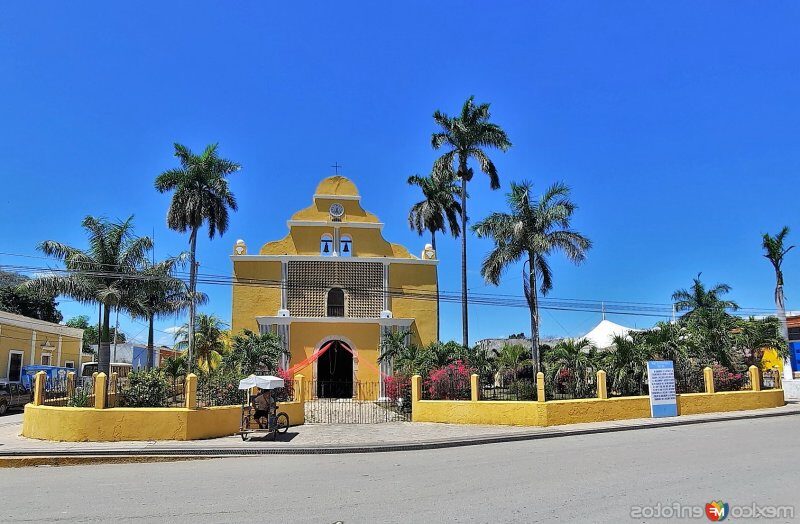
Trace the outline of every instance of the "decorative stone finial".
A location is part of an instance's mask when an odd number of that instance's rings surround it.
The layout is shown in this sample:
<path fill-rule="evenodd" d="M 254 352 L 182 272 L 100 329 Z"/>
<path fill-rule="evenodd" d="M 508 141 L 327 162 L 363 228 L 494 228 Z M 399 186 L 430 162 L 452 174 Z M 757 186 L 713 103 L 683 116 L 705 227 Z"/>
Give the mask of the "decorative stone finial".
<path fill-rule="evenodd" d="M 247 247 L 243 239 L 238 239 L 235 244 L 234 249 L 234 254 L 237 255 L 246 255 L 247 253 Z"/>
<path fill-rule="evenodd" d="M 432 244 L 429 243 L 425 245 L 422 255 L 422 258 L 428 260 L 432 260 L 436 259 L 436 251 L 433 249 Z"/>

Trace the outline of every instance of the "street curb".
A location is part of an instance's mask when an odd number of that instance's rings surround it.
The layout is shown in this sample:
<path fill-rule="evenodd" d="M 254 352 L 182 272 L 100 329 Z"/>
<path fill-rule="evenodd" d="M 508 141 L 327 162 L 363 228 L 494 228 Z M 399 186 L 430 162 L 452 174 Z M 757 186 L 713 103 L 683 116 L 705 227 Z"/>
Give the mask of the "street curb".
<path fill-rule="evenodd" d="M 424 441 L 409 443 L 388 443 L 371 445 L 335 446 L 278 447 L 260 448 L 245 447 L 235 448 L 184 448 L 126 449 L 66 450 L 62 451 L 34 450 L 0 451 L 0 467 L 23 467 L 27 465 L 70 465 L 72 458 L 76 464 L 119 462 L 151 462 L 162 461 L 169 456 L 179 460 L 201 459 L 261 455 L 322 455 L 414 451 L 544 439 L 660 428 L 752 419 L 783 417 L 800 415 L 800 409 L 786 412 L 733 415 L 708 419 L 685 420 L 672 420 L 645 424 L 579 429 L 558 429 L 545 432 L 489 435 L 469 438 Z"/>

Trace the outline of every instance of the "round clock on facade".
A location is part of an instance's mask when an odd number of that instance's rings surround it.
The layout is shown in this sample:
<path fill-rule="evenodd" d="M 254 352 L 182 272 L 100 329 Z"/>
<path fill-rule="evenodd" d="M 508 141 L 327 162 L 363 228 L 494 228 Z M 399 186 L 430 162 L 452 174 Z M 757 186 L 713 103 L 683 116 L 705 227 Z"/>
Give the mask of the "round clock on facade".
<path fill-rule="evenodd" d="M 331 216 L 334 218 L 341 218 L 344 214 L 344 210 L 343 206 L 339 203 L 333 203 L 330 207 L 329 211 Z"/>

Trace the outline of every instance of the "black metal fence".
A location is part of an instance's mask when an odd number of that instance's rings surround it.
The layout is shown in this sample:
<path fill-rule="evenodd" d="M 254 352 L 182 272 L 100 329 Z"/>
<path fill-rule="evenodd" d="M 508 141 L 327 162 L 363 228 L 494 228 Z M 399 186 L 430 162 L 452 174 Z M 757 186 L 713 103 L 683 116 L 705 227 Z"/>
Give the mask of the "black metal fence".
<path fill-rule="evenodd" d="M 67 406 L 69 402 L 69 398 L 71 394 L 69 390 L 67 378 L 61 379 L 46 379 L 43 398 L 43 404 L 50 406 Z"/>
<path fill-rule="evenodd" d="M 335 424 L 366 424 L 401 421 L 409 421 L 411 417 L 411 402 L 410 381 L 396 381 L 388 385 L 384 382 L 318 381 L 307 381 L 304 386 L 305 412 L 305 423 L 310 424 L 318 423 Z"/>
<path fill-rule="evenodd" d="M 242 405 L 246 398 L 246 392 L 239 390 L 238 387 L 239 380 L 228 377 L 200 377 L 197 389 L 197 403 L 198 407 L 224 406 L 227 405 Z"/>
<path fill-rule="evenodd" d="M 534 380 L 530 379 L 521 379 L 513 381 L 483 384 L 480 391 L 479 400 L 512 401 L 532 401 L 537 399 L 537 389 Z"/>
<path fill-rule="evenodd" d="M 676 375 L 675 380 L 676 394 L 700 393 L 705 392 L 705 381 L 703 375 L 703 371 L 699 369 L 699 372 L 682 375 Z"/>
<path fill-rule="evenodd" d="M 78 385 L 74 381 L 70 382 L 67 377 L 57 378 L 58 379 L 48 378 L 45 382 L 43 400 L 43 404 L 50 406 L 73 407 L 88 407 L 94 405 L 94 383 L 90 380 Z M 31 397 L 33 396 L 33 390 L 30 391 Z"/>

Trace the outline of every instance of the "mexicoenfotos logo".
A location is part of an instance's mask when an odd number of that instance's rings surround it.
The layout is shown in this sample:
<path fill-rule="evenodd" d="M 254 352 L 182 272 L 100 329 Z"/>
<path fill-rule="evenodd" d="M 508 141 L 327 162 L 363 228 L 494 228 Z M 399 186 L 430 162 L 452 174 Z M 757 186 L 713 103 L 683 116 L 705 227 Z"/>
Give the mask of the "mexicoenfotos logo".
<path fill-rule="evenodd" d="M 636 519 L 681 519 L 685 520 L 692 519 L 707 520 L 713 522 L 727 521 L 729 516 L 733 521 L 741 518 L 748 519 L 761 519 L 768 520 L 773 519 L 790 520 L 795 518 L 795 510 L 794 506 L 760 505 L 754 502 L 748 505 L 732 505 L 725 502 L 712 500 L 704 505 L 681 504 L 677 502 L 667 503 L 659 502 L 653 505 L 635 505 L 630 507 L 630 517 Z"/>
<path fill-rule="evenodd" d="M 728 504 L 721 501 L 711 501 L 705 505 L 705 513 L 709 520 L 713 522 L 717 522 L 724 521 L 727 517 L 729 513 L 729 508 Z"/>

